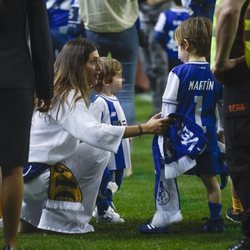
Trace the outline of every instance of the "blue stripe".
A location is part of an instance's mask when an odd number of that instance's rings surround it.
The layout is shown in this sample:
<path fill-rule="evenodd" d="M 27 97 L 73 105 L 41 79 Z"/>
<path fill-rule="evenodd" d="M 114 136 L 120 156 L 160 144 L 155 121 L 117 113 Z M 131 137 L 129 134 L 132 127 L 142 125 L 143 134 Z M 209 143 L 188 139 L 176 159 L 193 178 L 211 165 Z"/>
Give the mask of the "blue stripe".
<path fill-rule="evenodd" d="M 155 201 L 156 201 L 158 190 L 159 183 L 160 181 L 161 169 L 165 166 L 162 163 L 162 161 L 160 152 L 158 142 L 158 137 L 156 134 L 153 139 L 152 147 L 153 155 L 154 164 L 155 170 L 155 193 L 154 191 Z"/>
<path fill-rule="evenodd" d="M 117 170 L 124 169 L 126 167 L 123 147 L 122 142 L 119 146 L 117 153 L 115 155 L 116 168 Z M 108 106 L 109 111 L 110 115 L 110 120 L 111 124 L 117 126 L 117 125 L 121 125 L 119 120 L 117 114 L 116 110 L 112 101 L 110 101 L 105 98 L 101 96 L 99 97 L 101 97 L 105 100 Z"/>

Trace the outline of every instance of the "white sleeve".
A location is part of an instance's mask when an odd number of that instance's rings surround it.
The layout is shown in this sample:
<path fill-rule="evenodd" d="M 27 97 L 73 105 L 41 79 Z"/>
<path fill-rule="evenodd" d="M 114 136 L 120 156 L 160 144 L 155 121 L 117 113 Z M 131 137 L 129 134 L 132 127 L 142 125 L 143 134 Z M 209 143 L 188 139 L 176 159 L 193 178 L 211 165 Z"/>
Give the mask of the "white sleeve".
<path fill-rule="evenodd" d="M 168 116 L 169 114 L 174 113 L 176 112 L 177 106 L 173 104 L 169 104 L 163 103 L 162 108 L 162 110 L 161 114 L 162 112 L 162 117 L 164 117 L 164 118 Z"/>
<path fill-rule="evenodd" d="M 167 84 L 163 95 L 162 102 L 162 109 L 161 114 L 162 112 L 162 117 L 166 117 L 167 116 L 171 113 L 173 113 L 176 111 L 178 103 L 177 99 L 179 86 L 180 81 L 177 75 L 171 71 L 169 74 Z"/>
<path fill-rule="evenodd" d="M 180 81 L 177 75 L 171 71 L 168 76 L 168 78 L 165 90 L 163 96 L 162 100 L 164 104 L 165 103 L 178 104 L 177 97 L 178 97 L 178 93 L 180 82 Z"/>
<path fill-rule="evenodd" d="M 117 151 L 122 139 L 123 135 L 125 131 L 125 127 L 121 126 L 113 126 L 98 122 L 86 106 L 83 100 L 78 100 L 75 104 L 73 108 L 69 109 L 68 104 L 62 104 L 60 110 L 60 114 L 57 119 L 59 123 L 67 132 L 76 138 L 93 146 L 101 149 L 106 150 L 113 152 Z"/>
<path fill-rule="evenodd" d="M 164 27 L 166 22 L 166 17 L 164 13 L 161 13 L 159 16 L 158 20 L 154 28 L 154 30 L 158 32 L 165 33 L 164 31 Z"/>
<path fill-rule="evenodd" d="M 89 109 L 91 113 L 97 120 L 97 121 L 101 122 L 102 121 L 103 107 L 103 101 L 102 103 L 99 97 L 98 99 L 96 99 L 93 103 L 92 101 L 89 107 Z"/>

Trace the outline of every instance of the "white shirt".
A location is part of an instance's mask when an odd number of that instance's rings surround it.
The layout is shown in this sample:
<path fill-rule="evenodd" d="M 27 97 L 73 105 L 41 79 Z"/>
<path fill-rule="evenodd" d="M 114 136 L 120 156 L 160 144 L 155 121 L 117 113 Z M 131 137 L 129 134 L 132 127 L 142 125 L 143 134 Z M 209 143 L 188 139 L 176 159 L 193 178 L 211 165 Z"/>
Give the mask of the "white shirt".
<path fill-rule="evenodd" d="M 79 100 L 72 107 L 72 102 L 74 93 L 73 89 L 69 94 L 67 99 L 64 103 L 60 105 L 59 112 L 57 106 L 47 114 L 38 112 L 34 112 L 32 122 L 30 144 L 29 162 L 39 162 L 51 164 L 54 164 L 68 158 L 78 147 L 81 141 L 89 144 L 95 147 L 112 152 L 116 152 L 121 142 L 122 137 L 126 128 L 122 126 L 113 126 L 99 123 L 90 112 L 83 99 Z"/>
<path fill-rule="evenodd" d="M 137 0 L 79 0 L 81 15 L 84 22 L 84 27 L 88 30 L 100 33 L 106 33 L 121 32 L 132 27 L 136 21 L 139 15 L 139 6 Z"/>
<path fill-rule="evenodd" d="M 99 121 L 107 124 L 111 124 L 111 117 L 117 117 L 117 121 L 115 118 L 115 123 L 119 123 L 118 125 L 122 126 L 126 126 L 127 124 L 125 115 L 119 101 L 116 96 L 109 96 L 99 95 L 95 100 L 95 101 L 90 104 L 90 108 L 89 109 L 96 118 Z M 127 137 L 126 139 L 122 139 L 119 154 L 112 154 L 109 162 L 107 166 L 109 170 L 117 170 L 129 167 L 131 167 L 130 145 L 129 140 Z M 114 110 L 113 109 L 111 114 L 107 103 L 105 100 L 109 101 L 108 102 L 113 104 Z"/>

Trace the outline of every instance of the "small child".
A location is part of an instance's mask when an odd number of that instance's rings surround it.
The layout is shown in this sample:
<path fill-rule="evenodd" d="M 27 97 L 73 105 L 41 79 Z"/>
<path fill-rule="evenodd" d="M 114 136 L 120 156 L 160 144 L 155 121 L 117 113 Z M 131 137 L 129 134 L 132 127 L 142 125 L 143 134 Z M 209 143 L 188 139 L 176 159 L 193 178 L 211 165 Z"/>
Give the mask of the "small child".
<path fill-rule="evenodd" d="M 122 87 L 122 64 L 113 58 L 105 57 L 101 57 L 100 61 L 102 68 L 99 84 L 95 85 L 95 90 L 99 93 L 95 97 L 93 102 L 90 105 L 90 110 L 97 120 L 103 123 L 121 126 L 126 126 L 127 122 L 122 108 L 119 101 L 116 96 L 116 95 Z M 129 139 L 123 139 L 116 154 L 112 153 L 111 158 L 104 172 L 99 192 L 96 203 L 97 208 L 96 219 L 97 223 L 123 223 L 124 219 L 120 217 L 120 215 L 114 211 L 113 207 L 112 198 L 116 190 L 120 188 L 122 182 L 124 169 L 132 166 L 131 163 Z"/>
<path fill-rule="evenodd" d="M 185 63 L 176 67 L 169 73 L 168 80 L 163 97 L 162 112 L 162 116 L 166 117 L 173 113 L 177 113 L 190 119 L 202 128 L 205 135 L 209 141 L 207 148 L 195 158 L 196 164 L 192 170 L 196 175 L 200 177 L 207 191 L 208 203 L 210 216 L 201 229 L 205 232 L 224 232 L 224 224 L 221 213 L 222 212 L 221 195 L 220 187 L 216 178 L 216 170 L 218 166 L 218 152 L 216 128 L 216 105 L 222 98 L 222 87 L 215 79 L 211 72 L 209 63 L 206 61 L 206 57 L 209 53 L 210 49 L 211 33 L 211 22 L 206 18 L 198 17 L 196 18 L 190 18 L 181 23 L 175 31 L 175 39 L 178 45 L 178 52 L 179 58 Z M 168 225 L 182 220 L 179 201 L 179 197 L 176 178 L 169 178 L 166 174 L 166 164 L 161 166 L 160 179 L 156 195 L 156 212 L 151 222 L 140 226 L 138 230 L 142 233 L 164 233 L 169 231 Z M 158 136 L 158 143 L 162 158 L 166 161 L 164 150 L 164 140 L 163 136 Z"/>
<path fill-rule="evenodd" d="M 170 72 L 173 68 L 181 63 L 180 59 L 178 57 L 178 48 L 174 40 L 174 32 L 177 27 L 185 20 L 189 18 L 192 12 L 188 9 L 183 7 L 182 6 L 181 0 L 174 0 L 175 5 L 169 9 L 164 11 L 160 14 L 157 22 L 154 28 L 154 37 L 161 45 L 166 53 L 168 57 L 168 68 Z"/>

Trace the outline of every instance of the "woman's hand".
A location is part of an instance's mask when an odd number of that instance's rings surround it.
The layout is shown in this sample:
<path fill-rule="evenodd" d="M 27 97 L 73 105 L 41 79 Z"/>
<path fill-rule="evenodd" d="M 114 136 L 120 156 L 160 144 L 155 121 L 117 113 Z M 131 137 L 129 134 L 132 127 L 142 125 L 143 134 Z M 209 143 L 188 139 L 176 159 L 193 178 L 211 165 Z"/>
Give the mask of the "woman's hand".
<path fill-rule="evenodd" d="M 127 125 L 124 133 L 123 138 L 127 138 L 137 136 L 141 136 L 144 134 L 162 134 L 166 133 L 171 123 L 172 118 L 161 118 L 161 114 L 159 113 L 149 119 L 146 123 L 128 126 Z"/>
<path fill-rule="evenodd" d="M 162 134 L 166 133 L 171 123 L 171 118 L 165 117 L 167 118 L 161 118 L 161 113 L 158 113 L 149 119 L 145 124 L 141 124 L 142 128 L 144 133 L 155 134 Z"/>

